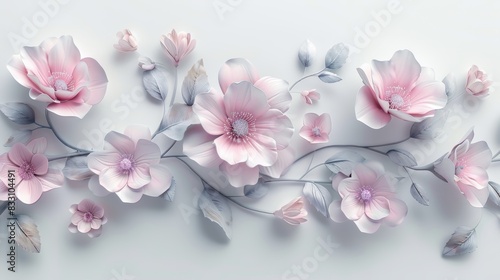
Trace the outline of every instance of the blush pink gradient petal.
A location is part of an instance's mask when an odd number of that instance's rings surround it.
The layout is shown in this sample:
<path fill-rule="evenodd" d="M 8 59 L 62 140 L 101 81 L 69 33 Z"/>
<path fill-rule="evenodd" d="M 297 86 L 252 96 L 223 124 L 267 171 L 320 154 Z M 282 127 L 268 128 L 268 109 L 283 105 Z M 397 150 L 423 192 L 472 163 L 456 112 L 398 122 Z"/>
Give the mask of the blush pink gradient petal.
<path fill-rule="evenodd" d="M 160 149 L 157 144 L 151 142 L 151 134 L 148 128 L 137 126 L 129 126 L 123 134 L 112 131 L 105 136 L 106 145 L 104 151 L 91 153 L 88 157 L 88 166 L 90 170 L 99 176 L 99 180 L 90 180 L 88 184 L 94 184 L 98 183 L 109 192 L 116 193 L 121 200 L 126 203 L 134 203 L 140 200 L 143 195 L 158 197 L 170 188 L 172 181 L 172 176 L 170 172 L 167 168 L 160 164 L 161 154 Z M 89 186 L 90 189 L 99 189 L 99 186 Z"/>
<path fill-rule="evenodd" d="M 181 32 L 177 33 L 174 29 L 171 32 L 166 35 L 162 35 L 160 41 L 166 55 L 169 60 L 177 67 L 183 58 L 193 51 L 196 45 L 196 40 L 191 38 L 191 33 Z"/>
<path fill-rule="evenodd" d="M 304 115 L 303 126 L 299 133 L 300 136 L 308 141 L 313 144 L 320 143 L 325 143 L 329 141 L 329 135 L 331 131 L 331 119 L 329 114 L 325 113 L 319 116 L 314 113 L 308 113 Z"/>
<path fill-rule="evenodd" d="M 392 226 L 396 226 L 402 223 L 407 213 L 407 206 L 403 201 L 397 198 L 389 179 L 385 174 L 385 170 L 381 164 L 372 162 L 358 164 L 353 170 L 351 178 L 339 173 L 332 181 L 332 188 L 338 192 L 342 200 L 333 201 L 329 207 L 330 218 L 336 222 L 343 222 L 349 220 L 353 221 L 361 232 L 366 233 L 373 233 L 377 231 L 383 223 Z"/>
<path fill-rule="evenodd" d="M 273 214 L 278 218 L 283 220 L 291 225 L 298 225 L 307 221 L 306 216 L 307 218 L 307 212 L 304 207 L 304 201 L 303 197 L 298 197 L 274 212 Z"/>
<path fill-rule="evenodd" d="M 492 86 L 492 81 L 488 80 L 488 77 L 486 73 L 478 68 L 478 66 L 474 65 L 469 69 L 467 76 L 466 87 L 467 93 L 479 97 L 485 97 L 489 95 L 491 84 Z"/>
<path fill-rule="evenodd" d="M 1 155 L 0 158 L 1 173 L 0 178 L 4 186 L 9 186 L 9 180 L 8 176 L 9 170 L 13 170 L 15 175 L 15 195 L 20 201 L 26 204 L 32 204 L 39 200 L 42 193 L 62 186 L 64 182 L 64 176 L 60 170 L 49 168 L 49 163 L 47 157 L 43 154 L 47 146 L 47 140 L 44 138 L 36 138 L 25 145 L 20 143 L 16 143 L 9 152 Z M 0 200 L 7 200 L 8 198 L 6 190 L 3 186 L 0 189 Z"/>
<path fill-rule="evenodd" d="M 61 116 L 72 116 L 83 118 L 88 113 L 92 106 L 100 102 L 105 94 L 108 81 L 105 72 L 98 62 L 91 58 L 81 58 L 79 50 L 75 45 L 71 36 L 63 36 L 59 38 L 49 38 L 36 47 L 23 47 L 18 55 L 14 55 L 7 65 L 9 71 L 17 82 L 30 89 L 29 96 L 35 100 L 49 103 L 47 110 Z"/>
<path fill-rule="evenodd" d="M 301 92 L 302 97 L 303 96 L 306 103 L 307 104 L 311 105 L 316 101 L 320 100 L 320 94 L 315 90 L 317 89 L 312 89 L 310 90 L 305 90 Z"/>
<path fill-rule="evenodd" d="M 393 116 L 406 121 L 415 122 L 419 122 L 434 115 L 435 110 L 443 108 L 447 102 L 447 97 L 445 91 L 445 87 L 443 83 L 435 80 L 433 70 L 428 68 L 422 68 L 410 51 L 406 50 L 401 50 L 396 52 L 389 61 L 381 61 L 373 60 L 371 64 L 365 64 L 358 68 L 358 72 L 363 81 L 364 85 L 359 91 L 356 99 L 355 110 L 357 119 L 372 128 L 379 129 L 387 125 Z"/>
<path fill-rule="evenodd" d="M 465 197 L 472 206 L 477 207 L 484 207 L 489 195 L 488 185 L 489 179 L 486 169 L 490 166 L 492 159 L 492 153 L 486 142 L 483 141 L 472 143 L 474 132 L 472 131 L 467 134 L 466 138 L 453 148 L 448 156 L 435 166 L 435 171 L 449 181 L 447 183 L 453 183 Z"/>
<path fill-rule="evenodd" d="M 71 222 L 68 228 L 70 232 L 74 233 L 79 232 L 88 234 L 89 237 L 94 238 L 100 236 L 102 232 L 102 226 L 107 223 L 107 219 L 104 215 L 104 209 L 92 201 L 88 199 L 84 199 L 78 204 L 74 204 L 70 206 L 69 212 L 73 214 L 71 218 Z"/>
<path fill-rule="evenodd" d="M 131 52 L 136 51 L 138 47 L 136 38 L 133 35 L 129 29 L 125 29 L 121 31 L 119 31 L 116 35 L 118 40 L 118 44 L 114 44 L 114 48 L 119 51 L 122 52 Z"/>

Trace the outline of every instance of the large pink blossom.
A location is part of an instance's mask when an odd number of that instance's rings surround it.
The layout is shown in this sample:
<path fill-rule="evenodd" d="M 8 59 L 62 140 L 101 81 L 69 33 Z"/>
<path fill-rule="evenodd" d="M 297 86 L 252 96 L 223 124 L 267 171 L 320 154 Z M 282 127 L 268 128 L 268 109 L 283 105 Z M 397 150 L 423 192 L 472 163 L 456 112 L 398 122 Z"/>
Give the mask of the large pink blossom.
<path fill-rule="evenodd" d="M 472 143 L 474 133 L 472 130 L 466 137 L 466 138 L 452 149 L 448 157 L 445 158 L 435 166 L 435 171 L 446 179 L 449 183 L 453 183 L 465 197 L 472 206 L 477 207 L 484 207 L 489 195 L 488 186 L 489 177 L 486 171 L 492 160 L 492 153 L 487 143 L 483 141 Z"/>
<path fill-rule="evenodd" d="M 9 171 L 13 169 L 15 189 L 15 194 L 18 199 L 24 203 L 29 204 L 33 204 L 41 197 L 42 193 L 55 188 L 61 187 L 64 182 L 64 176 L 60 170 L 49 168 L 49 163 L 47 158 L 44 154 L 47 144 L 46 138 L 36 138 L 25 145 L 20 143 L 16 143 L 9 152 L 0 155 L 0 163 L 1 169 L 0 178 L 3 184 L 0 184 L 0 200 L 8 200 Z"/>
<path fill-rule="evenodd" d="M 89 237 L 94 238 L 100 236 L 102 232 L 102 225 L 107 224 L 107 219 L 104 215 L 104 209 L 90 200 L 84 198 L 79 204 L 75 204 L 71 205 L 69 211 L 73 214 L 71 218 L 71 222 L 68 228 L 70 232 L 74 233 L 79 232 L 88 234 Z"/>
<path fill-rule="evenodd" d="M 227 177 L 231 185 L 238 187 L 257 183 L 260 171 L 276 173 L 265 168 L 278 163 L 278 154 L 287 147 L 293 132 L 293 127 L 291 121 L 283 112 L 289 108 L 289 93 L 287 87 L 287 83 L 281 80 L 269 77 L 259 79 L 253 66 L 245 60 L 241 59 L 227 61 L 219 73 L 219 80 L 223 93 L 213 91 L 209 93 L 199 94 L 195 100 L 193 110 L 199 118 L 201 125 L 194 126 L 187 130 L 184 142 L 184 153 L 202 166 L 211 167 L 218 167 Z M 281 169 L 283 165 L 280 161 L 279 165 Z"/>
<path fill-rule="evenodd" d="M 404 120 L 412 122 L 419 122 L 426 118 L 434 116 L 434 111 L 444 107 L 447 102 L 447 97 L 445 91 L 445 87 L 443 83 L 435 80 L 433 69 L 421 67 L 411 52 L 407 50 L 401 50 L 396 52 L 389 61 L 381 61 L 373 60 L 371 64 L 365 64 L 358 68 L 358 72 L 362 79 L 364 84 L 357 95 L 355 107 L 356 116 L 358 120 L 375 129 L 381 128 L 388 124 L 392 116 Z"/>
<path fill-rule="evenodd" d="M 132 203 L 138 202 L 143 195 L 157 197 L 167 191 L 171 185 L 172 181 L 172 176 L 169 170 L 164 165 L 160 164 L 161 154 L 160 149 L 157 144 L 151 142 L 151 134 L 148 128 L 137 126 L 129 126 L 123 134 L 112 131 L 105 136 L 106 145 L 104 151 L 91 153 L 88 157 L 88 166 L 91 171 L 98 175 L 98 180 L 92 179 L 89 182 L 89 186 L 92 190 L 98 187 L 90 184 L 98 184 L 110 192 L 116 193 L 123 202 Z"/>
<path fill-rule="evenodd" d="M 336 222 L 343 222 L 347 220 L 355 221 L 354 222 L 362 233 L 373 233 L 377 231 L 382 223 L 392 226 L 399 225 L 405 219 L 407 212 L 407 206 L 402 200 L 398 199 L 389 180 L 385 174 L 385 170 L 381 164 L 372 162 L 358 164 L 356 167 L 355 165 L 350 178 L 340 173 L 336 175 L 332 183 L 333 188 L 340 194 L 341 200 L 337 200 L 332 203 L 329 208 L 330 218 Z"/>
<path fill-rule="evenodd" d="M 97 61 L 91 58 L 81 58 L 79 50 L 75 45 L 71 36 L 63 36 L 59 38 L 49 38 L 36 47 L 23 47 L 18 55 L 14 55 L 6 67 L 18 83 L 30 89 L 29 95 L 32 99 L 50 103 L 47 108 L 51 112 L 63 116 L 74 116 L 82 118 L 86 115 L 93 105 L 97 104 L 103 99 L 106 89 L 108 80 L 103 69 Z"/>

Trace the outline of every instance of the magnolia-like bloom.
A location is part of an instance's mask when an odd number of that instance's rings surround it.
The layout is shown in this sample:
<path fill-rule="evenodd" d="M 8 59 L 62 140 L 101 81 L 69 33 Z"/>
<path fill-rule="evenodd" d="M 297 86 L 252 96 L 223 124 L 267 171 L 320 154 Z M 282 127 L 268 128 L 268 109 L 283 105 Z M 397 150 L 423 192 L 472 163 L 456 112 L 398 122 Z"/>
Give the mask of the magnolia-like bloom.
<path fill-rule="evenodd" d="M 10 182 L 8 174 L 12 169 L 14 176 L 15 190 L 15 194 L 18 199 L 24 203 L 29 204 L 33 204 L 41 197 L 42 193 L 55 188 L 61 187 L 64 182 L 64 176 L 60 170 L 49 168 L 48 160 L 44 153 L 47 146 L 47 142 L 46 138 L 36 138 L 25 145 L 20 143 L 16 143 L 9 152 L 0 155 L 0 163 L 1 169 L 0 178 L 3 184 L 0 184 L 0 200 L 8 201 L 8 186 Z"/>
<path fill-rule="evenodd" d="M 81 58 L 79 50 L 75 45 L 71 36 L 63 36 L 59 38 L 49 38 L 36 47 L 23 47 L 18 55 L 14 55 L 7 65 L 8 69 L 17 82 L 30 89 L 29 96 L 35 100 L 50 103 L 46 109 L 61 116 L 74 116 L 82 118 L 86 115 L 93 105 L 97 104 L 103 99 L 106 89 L 108 80 L 103 69 L 97 61 L 91 58 Z"/>
<path fill-rule="evenodd" d="M 316 93 L 316 89 L 312 89 L 310 90 L 305 90 L 301 92 L 301 94 L 304 98 L 305 102 L 310 105 L 313 104 L 314 101 L 318 101 L 320 99 L 320 95 L 317 91 Z"/>
<path fill-rule="evenodd" d="M 307 221 L 306 217 L 308 213 L 307 212 L 304 207 L 304 201 L 303 197 L 298 197 L 274 212 L 273 214 L 278 218 L 283 220 L 288 223 L 292 225 L 298 225 Z"/>
<path fill-rule="evenodd" d="M 289 107 L 291 98 L 286 81 L 269 77 L 259 78 L 253 66 L 247 61 L 243 59 L 231 59 L 221 69 L 219 73 L 219 82 L 223 92 L 216 92 L 202 93 L 197 96 L 193 105 L 193 110 L 199 118 L 201 125 L 196 125 L 187 130 L 184 140 L 184 153 L 199 164 L 206 167 L 218 167 L 226 176 L 230 184 L 236 187 L 257 184 L 260 172 L 270 176 L 280 173 L 272 170 L 275 165 L 279 169 L 284 170 L 285 163 L 278 160 L 279 153 L 287 147 L 293 132 L 293 127 L 291 121 L 284 113 Z"/>
<path fill-rule="evenodd" d="M 107 219 L 104 215 L 104 209 L 90 200 L 84 198 L 79 204 L 75 204 L 71 205 L 69 211 L 73 214 L 71 218 L 71 222 L 68 228 L 70 232 L 74 233 L 79 232 L 88 234 L 89 237 L 94 238 L 100 236 L 102 232 L 102 225 L 106 224 Z"/>
<path fill-rule="evenodd" d="M 138 63 L 139 67 L 146 71 L 153 70 L 156 66 L 155 62 L 150 59 L 151 58 L 145 57 L 141 57 L 138 59 Z"/>
<path fill-rule="evenodd" d="M 485 141 L 471 143 L 475 133 L 471 131 L 466 138 L 453 148 L 448 156 L 442 159 L 435 167 L 435 171 L 443 177 L 450 183 L 453 183 L 465 197 L 472 206 L 477 207 L 484 207 L 489 195 L 488 184 L 489 179 L 487 170 L 492 160 L 492 153 Z"/>
<path fill-rule="evenodd" d="M 396 226 L 402 223 L 407 213 L 407 206 L 403 201 L 397 198 L 389 179 L 386 174 L 382 164 L 371 162 L 355 165 L 350 178 L 341 173 L 337 174 L 332 182 L 332 187 L 341 195 L 341 200 L 333 201 L 329 208 L 330 218 L 336 222 L 343 222 L 347 220 L 354 221 L 360 231 L 366 233 L 373 233 L 377 231 L 382 223 L 392 226 Z"/>
<path fill-rule="evenodd" d="M 114 44 L 114 48 L 119 51 L 122 52 L 131 52 L 136 51 L 138 46 L 136 38 L 134 37 L 129 29 L 124 29 L 124 30 L 117 32 L 118 43 Z"/>
<path fill-rule="evenodd" d="M 358 68 L 358 72 L 363 81 L 364 85 L 359 91 L 356 99 L 355 110 L 357 119 L 372 128 L 377 129 L 381 128 L 388 124 L 392 116 L 406 121 L 415 122 L 419 122 L 426 118 L 434 116 L 434 111 L 444 107 L 447 102 L 447 97 L 444 84 L 434 79 L 434 73 L 432 69 L 421 67 L 411 52 L 407 50 L 400 50 L 395 53 L 390 61 L 381 61 L 373 60 L 371 64 L 365 64 Z"/>
<path fill-rule="evenodd" d="M 331 131 L 331 119 L 329 114 L 325 113 L 319 116 L 314 113 L 308 113 L 304 115 L 303 126 L 300 131 L 299 134 L 301 137 L 314 144 L 317 143 L 325 143 L 329 141 L 329 135 Z"/>
<path fill-rule="evenodd" d="M 492 85 L 492 81 L 488 80 L 488 75 L 481 70 L 475 65 L 473 65 L 468 72 L 466 84 L 466 91 L 470 94 L 479 97 L 483 97 L 487 96 L 490 90 L 490 86 Z"/>
<path fill-rule="evenodd" d="M 160 149 L 157 144 L 151 142 L 151 134 L 148 128 L 137 126 L 129 126 L 123 134 L 112 131 L 105 136 L 106 145 L 104 151 L 91 153 L 88 157 L 88 166 L 91 171 L 98 175 L 98 180 L 92 179 L 89 182 L 89 188 L 93 190 L 99 187 L 94 184 L 98 184 L 103 187 L 109 192 L 116 193 L 123 202 L 132 203 L 138 202 L 143 195 L 157 197 L 167 191 L 171 185 L 172 181 L 172 176 L 169 170 L 164 166 L 160 164 L 161 154 Z"/>
<path fill-rule="evenodd" d="M 196 40 L 191 38 L 191 33 L 181 32 L 177 33 L 173 28 L 172 32 L 166 35 L 162 35 L 160 41 L 163 47 L 168 59 L 177 67 L 182 59 L 186 56 L 191 52 L 192 52 L 196 45 Z"/>

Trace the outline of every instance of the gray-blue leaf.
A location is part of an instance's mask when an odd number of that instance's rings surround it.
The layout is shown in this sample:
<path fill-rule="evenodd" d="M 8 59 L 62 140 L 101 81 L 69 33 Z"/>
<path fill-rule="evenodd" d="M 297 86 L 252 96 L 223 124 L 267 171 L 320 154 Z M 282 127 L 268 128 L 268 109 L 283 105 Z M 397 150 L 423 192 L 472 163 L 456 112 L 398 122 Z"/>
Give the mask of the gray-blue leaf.
<path fill-rule="evenodd" d="M 9 119 L 15 123 L 23 125 L 31 124 L 35 122 L 35 115 L 34 111 L 28 104 L 17 102 L 9 102 L 4 104 L 0 104 L 0 111 Z"/>
<path fill-rule="evenodd" d="M 308 39 L 299 47 L 298 57 L 300 61 L 304 67 L 309 67 L 312 63 L 313 60 L 316 53 L 316 48 L 313 43 L 309 40 Z"/>
<path fill-rule="evenodd" d="M 81 156 L 79 157 L 72 157 L 67 159 L 65 166 L 62 170 L 64 176 L 70 180 L 81 181 L 79 180 L 84 180 L 88 179 L 95 174 L 88 168 L 88 162 L 86 156 Z"/>
<path fill-rule="evenodd" d="M 15 238 L 16 244 L 28 252 L 35 253 L 40 253 L 41 247 L 41 242 L 39 232 L 34 220 L 28 216 L 24 215 L 16 215 L 16 233 Z"/>
<path fill-rule="evenodd" d="M 14 144 L 19 143 L 24 143 L 24 144 L 28 142 L 32 134 L 32 130 L 18 130 L 20 131 L 15 131 L 8 139 L 5 143 L 4 146 L 7 147 L 12 147 Z"/>
<path fill-rule="evenodd" d="M 415 183 L 413 183 L 410 189 L 410 192 L 414 199 L 418 202 L 423 205 L 428 206 L 430 205 L 429 201 L 425 192 L 420 186 Z"/>
<path fill-rule="evenodd" d="M 8 201 L 0 201 L 0 215 L 2 215 L 2 214 L 8 207 Z"/>
<path fill-rule="evenodd" d="M 331 69 L 338 69 L 342 67 L 346 62 L 347 59 L 349 55 L 349 50 L 348 46 L 342 43 L 339 43 L 335 45 L 327 52 L 325 59 L 325 67 Z"/>
<path fill-rule="evenodd" d="M 449 99 L 455 98 L 455 96 L 458 92 L 457 90 L 456 81 L 455 77 L 453 73 L 449 73 L 443 80 L 443 82 L 445 85 L 445 90 L 447 95 Z"/>
<path fill-rule="evenodd" d="M 197 117 L 194 113 L 191 106 L 183 104 L 176 103 L 166 111 L 166 114 L 163 118 L 160 127 L 160 131 L 164 133 L 168 137 L 174 140 L 179 141 L 183 139 L 185 132 L 190 125 L 194 124 L 199 123 L 199 119 Z"/>
<path fill-rule="evenodd" d="M 473 252 L 477 247 L 476 237 L 476 233 L 475 228 L 464 226 L 460 226 L 454 232 L 449 240 L 446 244 L 443 250 L 442 255 L 448 257 L 460 255 Z"/>
<path fill-rule="evenodd" d="M 405 150 L 399 149 L 391 149 L 393 150 L 389 150 L 386 154 L 395 164 L 406 167 L 412 167 L 417 166 L 417 162 L 413 155 L 409 152 Z"/>
<path fill-rule="evenodd" d="M 176 182 L 174 178 L 172 178 L 171 184 L 168 190 L 159 196 L 161 197 L 168 201 L 173 202 L 176 192 Z"/>
<path fill-rule="evenodd" d="M 336 74 L 329 71 L 322 71 L 318 76 L 318 78 L 322 81 L 326 83 L 334 83 L 338 82 L 342 80 L 342 78 Z"/>
<path fill-rule="evenodd" d="M 263 197 L 266 195 L 267 195 L 269 188 L 267 185 L 265 185 L 260 182 L 256 183 L 258 184 L 252 185 L 248 185 L 244 187 L 244 195 L 249 198 L 258 199 Z"/>
<path fill-rule="evenodd" d="M 206 73 L 202 59 L 192 66 L 187 75 L 184 79 L 181 91 L 184 102 L 191 107 L 194 103 L 194 101 L 196 96 L 201 93 L 205 93 L 210 91 L 210 86 L 208 81 L 208 77 Z"/>
<path fill-rule="evenodd" d="M 490 195 L 489 196 L 490 200 L 496 204 L 496 205 L 500 206 L 500 185 L 494 182 L 490 181 L 488 186 Z"/>
<path fill-rule="evenodd" d="M 224 231 L 229 240 L 232 236 L 232 213 L 231 209 L 227 203 L 227 198 L 221 195 L 218 191 L 207 185 L 205 185 L 203 190 L 198 201 L 198 205 L 205 217 L 214 222 L 218 224 Z"/>
<path fill-rule="evenodd" d="M 410 133 L 410 137 L 423 140 L 427 140 L 434 139 L 441 135 L 443 131 L 445 124 L 449 114 L 449 110 L 443 109 L 435 112 L 434 117 L 428 118 L 422 121 L 423 122 L 414 123 L 411 128 Z"/>
<path fill-rule="evenodd" d="M 305 184 L 303 189 L 303 193 L 306 198 L 309 202 L 311 204 L 316 208 L 316 210 L 326 217 L 330 216 L 329 215 L 328 209 L 333 200 L 330 193 L 324 186 L 309 182 Z"/>
<path fill-rule="evenodd" d="M 168 74 L 166 69 L 157 65 L 155 68 L 149 71 L 143 71 L 143 84 L 146 91 L 154 98 L 160 100 L 166 100 L 168 93 L 168 79 L 167 81 Z"/>
<path fill-rule="evenodd" d="M 353 167 L 357 164 L 365 161 L 365 158 L 356 152 L 350 150 L 346 150 L 338 153 L 331 157 L 325 161 L 325 165 L 334 173 L 341 173 L 347 176 L 351 175 Z"/>

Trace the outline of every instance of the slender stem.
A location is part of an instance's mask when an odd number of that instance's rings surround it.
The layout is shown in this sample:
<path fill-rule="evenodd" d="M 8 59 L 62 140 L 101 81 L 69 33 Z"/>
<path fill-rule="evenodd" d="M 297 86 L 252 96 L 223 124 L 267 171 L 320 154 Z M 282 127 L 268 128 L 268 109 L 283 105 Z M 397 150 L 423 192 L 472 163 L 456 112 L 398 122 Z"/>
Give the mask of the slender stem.
<path fill-rule="evenodd" d="M 50 129 L 50 127 L 48 126 L 43 125 L 36 122 L 33 123 L 39 127 L 37 128 L 46 128 Z"/>
<path fill-rule="evenodd" d="M 407 167 L 403 167 L 408 176 L 412 183 L 413 182 L 414 182 L 412 177 Z"/>
<path fill-rule="evenodd" d="M 256 212 L 258 213 L 270 215 L 275 215 L 271 212 L 270 212 L 254 209 L 244 205 L 237 201 L 233 199 L 233 197 L 224 195 L 226 198 L 235 204 L 241 207 L 250 211 Z"/>
<path fill-rule="evenodd" d="M 50 118 L 50 115 L 48 110 L 46 108 L 45 114 L 48 125 L 48 129 L 49 127 L 51 129 L 53 133 L 60 142 L 66 146 L 76 151 L 77 152 L 86 152 L 90 153 L 92 151 L 79 148 L 70 144 L 63 139 L 55 129 Z"/>
<path fill-rule="evenodd" d="M 289 89 L 290 92 L 299 82 L 300 82 L 306 79 L 307 78 L 315 76 L 319 74 L 327 68 L 325 68 L 317 72 L 313 73 L 309 75 L 307 75 L 301 78 L 293 84 L 292 85 Z"/>
<path fill-rule="evenodd" d="M 307 168 L 309 169 L 298 179 L 300 180 L 304 178 L 305 176 L 315 169 L 319 167 L 324 165 L 324 163 L 320 163 L 316 165 L 311 168 Z"/>
<path fill-rule="evenodd" d="M 492 159 L 494 159 L 500 155 L 500 151 L 498 151 L 494 156 L 493 154 Z"/>
<path fill-rule="evenodd" d="M 157 129 L 153 134 L 151 138 L 152 139 L 153 139 L 164 130 L 161 130 L 161 125 L 162 127 L 163 120 L 166 116 L 167 110 L 167 103 L 163 101 L 163 111 L 162 118 L 159 124 Z"/>
<path fill-rule="evenodd" d="M 161 156 L 164 157 L 174 146 L 177 142 L 178 141 L 173 141 L 170 147 L 168 148 L 167 149 Z"/>
<path fill-rule="evenodd" d="M 499 162 L 500 160 L 500 159 L 493 159 L 492 162 Z"/>
<path fill-rule="evenodd" d="M 264 181 L 264 183 L 280 183 L 284 182 L 295 183 L 307 183 L 309 182 L 319 184 L 331 184 L 331 182 L 329 181 L 321 181 L 307 180 L 283 179 L 274 179 L 272 180 Z"/>
<path fill-rule="evenodd" d="M 56 156 L 49 159 L 48 160 L 48 161 L 52 161 L 62 159 L 81 156 L 86 156 L 90 153 L 88 152 L 74 152 L 76 153 L 66 155 Z"/>
<path fill-rule="evenodd" d="M 171 108 L 174 103 L 176 95 L 178 80 L 177 82 L 178 78 L 178 70 L 176 66 L 175 70 L 174 85 L 172 97 L 170 102 L 170 106 Z"/>
<path fill-rule="evenodd" d="M 185 158 L 188 156 L 186 155 L 162 155 L 161 159 L 162 158 Z"/>

